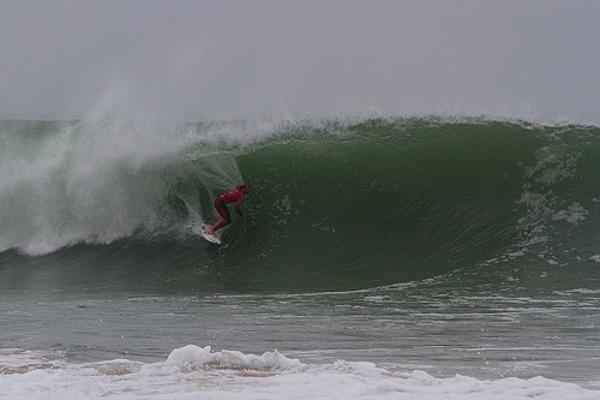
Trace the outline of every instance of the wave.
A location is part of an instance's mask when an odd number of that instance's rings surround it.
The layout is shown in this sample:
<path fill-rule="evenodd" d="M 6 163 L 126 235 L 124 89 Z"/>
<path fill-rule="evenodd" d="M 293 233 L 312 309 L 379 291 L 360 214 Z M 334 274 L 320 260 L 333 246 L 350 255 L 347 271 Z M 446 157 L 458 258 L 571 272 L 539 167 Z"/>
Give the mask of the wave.
<path fill-rule="evenodd" d="M 376 286 L 427 278 L 460 268 L 516 262 L 539 265 L 591 265 L 600 252 L 597 227 L 600 208 L 600 164 L 600 129 L 592 126 L 546 126 L 523 122 L 433 119 L 381 119 L 357 121 L 186 123 L 147 124 L 139 121 L 3 121 L 0 126 L 0 249 L 1 273 L 15 277 L 28 266 L 59 270 L 71 280 L 99 280 L 107 273 L 117 281 L 137 282 L 141 286 L 167 281 L 170 285 L 242 290 L 315 290 L 343 290 Z M 213 218 L 211 198 L 245 179 L 256 188 L 244 205 L 249 218 L 234 223 L 223 235 L 226 246 L 214 247 L 198 239 L 196 232 L 201 219 Z"/>

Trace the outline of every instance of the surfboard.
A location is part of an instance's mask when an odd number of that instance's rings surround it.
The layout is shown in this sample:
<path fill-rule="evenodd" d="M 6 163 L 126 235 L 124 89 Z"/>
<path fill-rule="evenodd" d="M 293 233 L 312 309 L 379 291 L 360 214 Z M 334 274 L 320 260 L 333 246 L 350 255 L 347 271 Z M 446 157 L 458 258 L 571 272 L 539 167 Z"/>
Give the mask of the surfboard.
<path fill-rule="evenodd" d="M 211 243 L 213 243 L 218 245 L 222 244 L 220 238 L 216 235 L 211 235 L 207 230 L 207 224 L 205 223 L 206 224 L 202 224 L 201 230 L 201 234 L 204 239 Z"/>

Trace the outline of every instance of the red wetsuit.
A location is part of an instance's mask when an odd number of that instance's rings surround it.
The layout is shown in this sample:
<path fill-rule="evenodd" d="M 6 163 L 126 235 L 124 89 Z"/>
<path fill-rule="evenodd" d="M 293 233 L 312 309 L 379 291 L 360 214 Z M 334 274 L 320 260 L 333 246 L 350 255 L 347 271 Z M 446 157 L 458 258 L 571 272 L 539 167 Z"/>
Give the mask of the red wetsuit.
<path fill-rule="evenodd" d="M 236 188 L 236 189 L 233 190 L 229 192 L 222 194 L 215 199 L 215 204 L 217 201 L 225 203 L 235 202 L 238 204 L 240 204 L 245 194 L 242 190 Z"/>
<path fill-rule="evenodd" d="M 234 202 L 239 206 L 241 203 L 245 194 L 241 189 L 237 188 L 229 192 L 222 194 L 215 198 L 213 205 L 221 217 L 222 219 L 216 225 L 212 227 L 213 233 L 225 226 L 231 223 L 229 211 L 226 205 L 227 203 Z"/>

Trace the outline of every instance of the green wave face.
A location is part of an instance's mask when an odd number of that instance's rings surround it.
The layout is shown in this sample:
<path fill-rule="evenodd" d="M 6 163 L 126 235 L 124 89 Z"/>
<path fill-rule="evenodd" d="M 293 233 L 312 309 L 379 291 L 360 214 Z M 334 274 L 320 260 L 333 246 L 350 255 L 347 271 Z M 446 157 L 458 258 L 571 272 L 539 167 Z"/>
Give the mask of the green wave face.
<path fill-rule="evenodd" d="M 16 253 L 28 247 L 25 239 L 13 240 L 12 249 L 0 254 L 0 286 L 36 285 L 38 282 L 53 286 L 85 285 L 92 288 L 253 292 L 253 291 L 310 292 L 324 290 L 350 290 L 424 279 L 460 269 L 479 273 L 481 270 L 512 272 L 516 265 L 535 272 L 542 268 L 561 266 L 592 268 L 599 253 L 598 212 L 600 211 L 600 133 L 597 128 L 580 126 L 544 127 L 506 122 L 467 121 L 454 123 L 434 120 L 376 120 L 350 124 L 307 124 L 279 130 L 269 136 L 241 144 L 224 141 L 209 146 L 204 139 L 197 139 L 165 153 L 159 152 L 133 166 L 128 158 L 118 158 L 105 165 L 103 180 L 92 174 L 98 185 L 108 185 L 97 192 L 108 197 L 93 207 L 103 206 L 130 222 L 123 231 L 110 236 L 119 224 L 83 223 L 72 208 L 82 207 L 61 182 L 72 179 L 77 163 L 66 161 L 55 171 L 57 185 L 66 188 L 53 206 L 62 210 L 56 213 L 50 234 L 74 233 L 67 245 L 48 255 L 32 257 Z M 254 189 L 243 205 L 247 217 L 234 222 L 223 235 L 225 244 L 219 247 L 206 243 L 190 232 L 190 223 L 210 216 L 210 202 L 214 195 L 243 179 L 252 183 Z M 39 143 L 44 135 L 35 138 L 22 132 L 17 142 L 13 136 L 11 150 L 30 162 L 49 150 Z M 6 185 L 0 193 L 15 203 L 16 193 Z M 0 229 L 0 240 L 15 236 L 13 231 Z M 110 193 L 123 191 L 120 202 L 110 201 Z M 31 217 L 17 205 L 12 205 L 20 214 Z M 20 182 L 24 194 L 28 184 Z"/>

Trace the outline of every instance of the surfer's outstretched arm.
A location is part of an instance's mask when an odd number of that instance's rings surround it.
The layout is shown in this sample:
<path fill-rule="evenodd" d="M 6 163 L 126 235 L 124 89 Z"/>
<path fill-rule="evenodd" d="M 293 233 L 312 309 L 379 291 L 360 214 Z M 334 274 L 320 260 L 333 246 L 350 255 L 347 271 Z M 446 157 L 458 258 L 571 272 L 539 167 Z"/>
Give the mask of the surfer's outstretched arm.
<path fill-rule="evenodd" d="M 235 209 L 237 213 L 240 217 L 244 217 L 244 215 L 241 210 L 241 203 L 236 203 L 235 205 Z"/>

